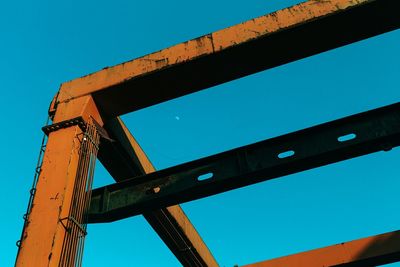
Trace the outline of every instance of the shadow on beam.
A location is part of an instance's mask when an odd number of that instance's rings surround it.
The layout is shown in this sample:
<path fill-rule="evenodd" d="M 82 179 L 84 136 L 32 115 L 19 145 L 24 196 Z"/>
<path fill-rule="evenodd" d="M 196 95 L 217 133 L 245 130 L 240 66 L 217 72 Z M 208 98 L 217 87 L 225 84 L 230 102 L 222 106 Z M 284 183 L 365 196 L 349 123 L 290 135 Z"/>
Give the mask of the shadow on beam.
<path fill-rule="evenodd" d="M 400 17 L 398 13 L 400 6 L 400 0 L 311 0 L 288 8 L 197 38 L 140 58 L 135 59 L 65 83 L 61 87 L 58 101 L 63 102 L 75 97 L 91 94 L 105 117 L 114 117 L 230 81 L 261 71 L 275 67 L 384 33 L 400 28 Z"/>
<path fill-rule="evenodd" d="M 131 179 L 93 190 L 89 214 L 89 223 L 109 222 L 144 213 L 153 210 L 201 198 L 264 181 L 348 159 L 392 148 L 400 145 L 400 103 L 398 103 L 312 127 L 218 154 Z"/>
<path fill-rule="evenodd" d="M 166 208 L 150 211 L 143 214 L 145 218 L 160 237 L 181 263 L 183 266 L 198 267 L 217 267 L 218 264 L 210 251 L 180 206 L 177 205 Z M 104 166 L 117 182 L 121 182 L 133 176 L 138 176 L 155 172 L 155 169 L 139 145 L 124 124 L 121 119 L 117 118 L 108 121 L 104 127 L 112 141 L 105 139 L 102 140 L 98 157 Z"/>
<path fill-rule="evenodd" d="M 300 253 L 269 260 L 262 262 L 246 265 L 242 267 L 329 267 L 372 267 L 396 262 L 400 261 L 400 231 L 395 231 L 366 238 L 356 240 L 322 248 Z"/>

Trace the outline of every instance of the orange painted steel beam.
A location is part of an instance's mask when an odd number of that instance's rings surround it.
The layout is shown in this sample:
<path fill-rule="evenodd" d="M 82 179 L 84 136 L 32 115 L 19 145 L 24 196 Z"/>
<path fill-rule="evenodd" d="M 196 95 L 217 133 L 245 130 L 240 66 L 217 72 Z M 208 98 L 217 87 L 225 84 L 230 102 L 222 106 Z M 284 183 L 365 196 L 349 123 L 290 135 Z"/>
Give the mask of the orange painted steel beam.
<path fill-rule="evenodd" d="M 101 111 L 105 116 L 112 117 L 123 114 L 194 92 L 264 70 L 310 56 L 396 29 L 400 27 L 400 17 L 398 13 L 400 0 L 310 0 L 300 4 L 263 16 L 248 21 L 171 47 L 94 73 L 62 84 L 57 101 L 62 102 L 85 95 L 92 94 Z"/>
<path fill-rule="evenodd" d="M 217 262 L 197 231 L 179 205 L 177 205 L 143 214 L 145 218 L 150 224 L 181 263 L 184 266 L 205 266 L 214 267 L 218 266 Z M 116 181 L 122 181 L 132 177 L 154 172 L 156 170 L 140 146 L 119 117 L 108 121 L 104 127 L 114 142 L 110 142 L 104 141 L 100 148 L 99 155 L 99 159 Z"/>
<path fill-rule="evenodd" d="M 66 128 L 60 129 L 49 134 L 48 140 L 45 152 L 31 212 L 28 217 L 28 222 L 23 234 L 19 251 L 16 262 L 17 267 L 28 266 L 43 266 L 58 267 L 59 265 L 66 230 L 60 220 L 68 216 L 70 210 L 75 179 L 78 170 L 79 158 L 79 149 L 81 144 L 77 136 L 83 133 L 79 126 L 71 126 Z M 59 105 L 54 122 L 62 121 L 70 116 L 87 118 L 90 116 L 94 117 L 98 122 L 102 121 L 91 97 L 87 96 L 65 103 Z"/>
<path fill-rule="evenodd" d="M 246 267 L 325 267 L 332 266 L 343 267 L 348 266 L 371 267 L 400 261 L 400 231 L 396 231 L 387 233 L 360 239 L 335 245 L 283 257 L 243 266 Z"/>

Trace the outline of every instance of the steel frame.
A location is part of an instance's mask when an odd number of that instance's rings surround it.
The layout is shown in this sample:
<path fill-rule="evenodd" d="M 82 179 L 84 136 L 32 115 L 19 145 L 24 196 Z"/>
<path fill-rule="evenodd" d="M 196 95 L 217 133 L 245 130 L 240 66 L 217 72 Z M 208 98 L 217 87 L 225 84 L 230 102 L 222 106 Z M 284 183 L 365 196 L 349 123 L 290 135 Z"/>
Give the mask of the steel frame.
<path fill-rule="evenodd" d="M 125 181 L 96 189 L 92 193 L 92 199 L 89 212 L 89 223 L 108 222 L 141 214 L 149 210 L 156 209 L 186 202 L 271 179 L 375 152 L 386 151 L 400 145 L 400 103 L 362 113 L 292 133 L 270 139 L 257 143 L 155 172 L 139 177 L 135 177 Z M 198 179 L 208 175 L 207 179 Z"/>
<path fill-rule="evenodd" d="M 98 131 L 102 138 L 98 158 L 118 183 L 101 189 L 94 190 L 90 214 L 92 222 L 109 221 L 142 213 L 152 226 L 184 266 L 219 266 L 189 220 L 179 206 L 167 207 L 176 204 L 273 178 L 393 147 L 398 146 L 400 129 L 399 104 L 378 109 L 293 133 L 158 172 L 154 168 L 138 144 L 118 116 L 130 112 L 254 73 L 400 28 L 399 0 L 310 0 L 303 3 L 240 24 L 89 75 L 63 84 L 52 102 L 49 112 L 54 125 L 44 129 L 49 136 L 32 208 L 27 216 L 15 266 L 59 266 L 62 249 L 62 241 L 68 233 L 60 220 L 66 217 L 71 207 L 71 199 L 77 173 L 79 144 L 75 137 L 83 132 L 78 124 L 65 123 L 79 117 L 84 121 L 94 120 Z M 379 263 L 398 260 L 399 242 L 376 242 L 381 236 L 346 243 L 356 252 L 343 262 L 342 250 L 331 247 L 291 256 L 287 266 L 372 266 L 378 262 L 373 259 L 380 258 Z M 316 252 L 319 258 L 327 257 L 333 259 L 312 264 L 301 259 Z M 341 142 L 336 138 L 355 133 L 355 139 Z M 292 151 L 296 154 L 292 157 L 279 158 L 280 152 Z M 198 176 L 212 172 L 212 178 L 204 181 L 198 181 Z M 328 136 L 331 140 L 327 148 L 320 145 Z M 374 257 L 357 257 L 365 250 Z M 271 261 L 256 266 L 278 266 Z M 398 237 L 398 232 L 384 235 Z M 132 199 L 132 192 L 141 196 Z M 228 183 L 227 177 L 235 177 Z M 124 197 L 130 201 L 121 201 Z"/>
<path fill-rule="evenodd" d="M 218 266 L 216 261 L 194 227 L 184 213 L 180 206 L 176 205 L 177 206 L 163 207 L 158 210 L 147 211 L 143 213 L 145 218 L 183 265 L 188 266 Z M 120 118 L 116 118 L 107 122 L 104 127 L 109 135 L 102 140 L 100 151 L 99 160 L 105 167 L 117 182 L 121 182 L 132 176 L 138 176 L 156 171 L 153 166 L 141 148 Z"/>

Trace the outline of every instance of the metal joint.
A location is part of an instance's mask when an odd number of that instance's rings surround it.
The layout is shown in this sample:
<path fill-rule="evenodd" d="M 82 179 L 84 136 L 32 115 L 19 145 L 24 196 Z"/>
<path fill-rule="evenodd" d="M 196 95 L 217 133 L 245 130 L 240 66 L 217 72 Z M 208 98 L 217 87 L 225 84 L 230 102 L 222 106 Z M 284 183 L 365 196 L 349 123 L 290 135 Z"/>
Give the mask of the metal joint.
<path fill-rule="evenodd" d="M 67 220 L 71 222 L 79 229 L 81 233 L 85 236 L 87 235 L 87 232 L 77 220 L 71 216 L 70 216 L 68 217 L 67 217 L 60 219 L 60 222 L 64 228 L 65 228 L 67 232 L 70 232 L 71 230 L 71 228 L 66 226 L 67 225 L 62 222 L 66 220 Z"/>
<path fill-rule="evenodd" d="M 77 117 L 75 118 L 63 121 L 46 126 L 42 127 L 42 131 L 47 135 L 48 135 L 52 132 L 54 132 L 58 130 L 67 128 L 73 126 L 79 126 L 85 133 L 86 129 L 86 124 L 83 118 L 81 117 Z"/>

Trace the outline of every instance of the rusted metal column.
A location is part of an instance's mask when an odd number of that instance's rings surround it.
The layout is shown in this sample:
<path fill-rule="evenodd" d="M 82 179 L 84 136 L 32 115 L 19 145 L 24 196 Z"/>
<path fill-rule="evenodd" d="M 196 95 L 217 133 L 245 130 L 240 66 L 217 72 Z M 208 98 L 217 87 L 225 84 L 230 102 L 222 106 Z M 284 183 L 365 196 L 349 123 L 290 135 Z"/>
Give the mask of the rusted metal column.
<path fill-rule="evenodd" d="M 27 219 L 28 221 L 23 233 L 19 251 L 16 262 L 16 266 L 20 267 L 25 266 L 52 266 L 59 267 L 63 248 L 64 239 L 67 233 L 63 218 L 68 218 L 70 213 L 72 200 L 74 196 L 74 192 L 75 180 L 80 167 L 80 149 L 82 145 L 82 137 L 83 131 L 81 127 L 72 123 L 67 123 L 53 129 L 49 136 L 33 203 L 32 209 Z M 67 119 L 79 117 L 87 121 L 92 118 L 102 123 L 95 105 L 91 97 L 87 96 L 69 102 L 61 104 L 57 107 L 57 111 L 54 118 L 54 125 Z M 76 245 L 72 245 L 72 250 L 75 246 Z"/>
<path fill-rule="evenodd" d="M 330 266 L 345 267 L 353 267 L 357 266 L 364 267 L 371 267 L 396 262 L 400 260 L 400 231 L 396 231 L 369 237 L 322 248 L 278 258 L 244 266 L 245 267 L 326 267 Z"/>

